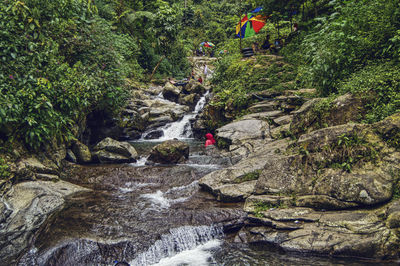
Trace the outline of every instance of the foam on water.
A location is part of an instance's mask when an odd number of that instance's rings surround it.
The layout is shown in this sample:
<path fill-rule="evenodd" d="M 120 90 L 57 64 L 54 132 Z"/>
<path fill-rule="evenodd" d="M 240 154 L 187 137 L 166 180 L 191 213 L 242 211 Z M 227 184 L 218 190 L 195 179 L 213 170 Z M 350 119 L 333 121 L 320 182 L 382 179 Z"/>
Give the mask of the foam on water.
<path fill-rule="evenodd" d="M 145 164 L 147 161 L 147 157 L 145 157 L 141 156 L 135 163 L 131 163 L 130 165 L 136 167 L 145 166 Z"/>
<path fill-rule="evenodd" d="M 178 187 L 174 187 L 164 192 L 160 190 L 154 193 L 150 193 L 141 195 L 141 197 L 148 199 L 152 204 L 157 206 L 157 208 L 164 208 L 164 209 L 168 208 L 173 204 L 183 202 L 190 198 L 195 192 L 198 188 L 198 181 L 195 181 L 187 185 Z"/>
<path fill-rule="evenodd" d="M 170 229 L 170 233 L 162 236 L 146 251 L 138 255 L 134 260 L 129 263 L 132 265 L 179 265 L 183 264 L 194 265 L 205 265 L 211 256 L 211 249 L 218 247 L 222 243 L 218 239 L 223 236 L 222 229 L 218 227 L 208 226 L 185 226 L 181 227 Z"/>
<path fill-rule="evenodd" d="M 162 208 L 169 208 L 170 206 L 170 201 L 166 198 L 164 197 L 164 193 L 160 190 L 156 191 L 158 192 L 146 194 L 144 194 L 140 196 L 149 200 L 154 204 L 157 205 Z"/>
<path fill-rule="evenodd" d="M 203 244 L 198 246 L 193 249 L 183 251 L 171 257 L 161 259 L 158 263 L 152 265 L 155 266 L 168 266 L 179 265 L 200 266 L 207 266 L 210 264 L 209 262 L 212 257 L 212 253 L 211 250 L 220 247 L 222 241 L 215 239 Z"/>

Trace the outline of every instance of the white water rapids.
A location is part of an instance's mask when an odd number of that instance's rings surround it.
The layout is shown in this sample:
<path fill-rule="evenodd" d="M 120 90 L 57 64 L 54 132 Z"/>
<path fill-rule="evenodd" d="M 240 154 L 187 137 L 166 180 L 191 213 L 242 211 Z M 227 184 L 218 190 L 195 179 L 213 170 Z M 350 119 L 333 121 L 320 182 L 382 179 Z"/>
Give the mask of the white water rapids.
<path fill-rule="evenodd" d="M 206 102 L 206 98 L 210 91 L 207 91 L 199 100 L 196 105 L 194 111 L 188 114 L 184 115 L 182 119 L 168 124 L 158 129 L 163 131 L 163 136 L 157 139 L 154 139 L 150 141 L 163 141 L 173 139 L 175 138 L 180 139 L 186 139 L 192 137 L 192 131 L 190 121 L 203 109 Z M 150 132 L 142 134 L 142 141 L 145 140 L 146 135 Z M 160 97 L 162 96 L 157 96 Z"/>

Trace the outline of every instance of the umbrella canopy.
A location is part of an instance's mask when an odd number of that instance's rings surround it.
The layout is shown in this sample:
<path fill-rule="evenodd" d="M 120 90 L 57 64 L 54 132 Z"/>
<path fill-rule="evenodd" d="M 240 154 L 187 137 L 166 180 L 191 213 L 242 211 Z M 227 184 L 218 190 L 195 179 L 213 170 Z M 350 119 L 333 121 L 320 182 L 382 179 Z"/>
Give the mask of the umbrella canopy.
<path fill-rule="evenodd" d="M 236 36 L 240 38 L 244 38 L 252 36 L 259 32 L 264 26 L 265 26 L 267 17 L 262 15 L 253 15 L 256 13 L 262 10 L 262 9 L 263 8 L 259 7 L 257 8 L 246 15 L 244 17 L 241 21 L 242 22 L 238 24 L 236 28 Z"/>
<path fill-rule="evenodd" d="M 212 43 L 210 42 L 203 42 L 199 44 L 201 45 L 199 46 L 211 47 L 211 48 L 216 46 Z"/>
<path fill-rule="evenodd" d="M 265 26 L 267 17 L 262 15 L 253 16 L 252 14 L 248 14 L 240 21 L 242 22 L 238 24 L 236 28 L 236 36 L 240 38 L 246 38 L 252 36 L 253 36 L 257 33 Z"/>

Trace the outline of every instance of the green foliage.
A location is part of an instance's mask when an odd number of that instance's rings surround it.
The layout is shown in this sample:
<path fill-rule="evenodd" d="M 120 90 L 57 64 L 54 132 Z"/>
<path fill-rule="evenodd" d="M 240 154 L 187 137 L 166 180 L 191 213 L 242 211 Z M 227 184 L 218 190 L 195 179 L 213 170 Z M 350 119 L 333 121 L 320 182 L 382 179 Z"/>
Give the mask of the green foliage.
<path fill-rule="evenodd" d="M 10 177 L 11 175 L 10 170 L 9 172 L 9 167 L 5 159 L 4 159 L 0 157 L 0 179 L 6 179 Z"/>
<path fill-rule="evenodd" d="M 234 183 L 241 183 L 249 181 L 257 180 L 259 177 L 261 173 L 261 170 L 256 170 L 258 171 L 251 172 L 241 176 L 237 177 L 234 181 Z"/>
<path fill-rule="evenodd" d="M 337 144 L 332 146 L 327 152 L 332 152 L 338 155 L 333 158 L 330 162 L 330 167 L 335 168 L 340 168 L 350 173 L 353 167 L 353 166 L 359 163 L 371 161 L 373 162 L 377 159 L 378 153 L 371 143 L 369 143 L 363 138 L 356 134 L 352 134 L 348 135 L 344 134 L 340 136 L 339 135 Z"/>
<path fill-rule="evenodd" d="M 318 23 L 314 28 L 313 33 L 306 35 L 299 49 L 298 55 L 303 56 L 303 60 L 307 63 L 301 67 L 301 79 L 304 83 L 316 87 L 322 95 L 326 95 L 337 91 L 338 81 L 349 76 L 355 69 L 360 68 L 369 60 L 379 58 L 392 57 L 395 49 L 389 49 L 388 45 L 391 41 L 396 43 L 397 30 L 399 27 L 400 5 L 398 1 L 362 0 L 364 1 L 331 1 L 335 11 L 329 16 L 316 19 Z"/>
<path fill-rule="evenodd" d="M 67 141 L 73 137 L 73 125 L 81 122 L 88 113 L 97 108 L 112 112 L 122 106 L 126 94 L 122 88 L 125 78 L 138 68 L 135 57 L 135 45 L 128 35 L 116 35 L 107 23 L 96 15 L 96 8 L 91 1 L 67 0 L 48 1 L 44 0 L 29 0 L 24 2 L 16 1 L 7 1 L 0 3 L 0 61 L 0 122 L 1 134 L 7 138 L 19 138 L 29 147 L 36 150 L 54 140 Z"/>
<path fill-rule="evenodd" d="M 231 144 L 231 142 L 227 139 L 221 138 L 217 138 L 216 143 L 217 141 L 217 147 L 221 149 L 229 149 L 229 147 Z"/>
<path fill-rule="evenodd" d="M 368 123 L 379 121 L 388 116 L 400 111 L 400 68 L 396 63 L 388 62 L 382 62 L 370 65 L 353 74 L 346 80 L 341 83 L 339 87 L 339 93 L 345 93 L 350 92 L 354 94 L 359 95 L 366 99 L 367 104 L 366 105 L 367 112 L 365 115 L 364 121 Z"/>

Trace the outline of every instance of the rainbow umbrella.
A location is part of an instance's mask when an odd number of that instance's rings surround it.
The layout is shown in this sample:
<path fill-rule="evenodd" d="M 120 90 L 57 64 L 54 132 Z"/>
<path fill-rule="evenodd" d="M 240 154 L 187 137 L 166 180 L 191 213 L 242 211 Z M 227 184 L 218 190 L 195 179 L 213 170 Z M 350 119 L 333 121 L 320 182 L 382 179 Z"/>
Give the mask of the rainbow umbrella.
<path fill-rule="evenodd" d="M 211 48 L 216 46 L 212 43 L 210 42 L 203 42 L 199 44 L 201 45 L 200 46 L 210 47 Z"/>
<path fill-rule="evenodd" d="M 240 38 L 246 38 L 252 36 L 253 36 L 257 33 L 265 26 L 267 17 L 262 15 L 256 15 L 252 14 L 255 13 L 261 10 L 262 9 L 258 8 L 256 9 L 250 13 L 245 15 L 241 21 L 236 27 L 236 36 Z"/>

